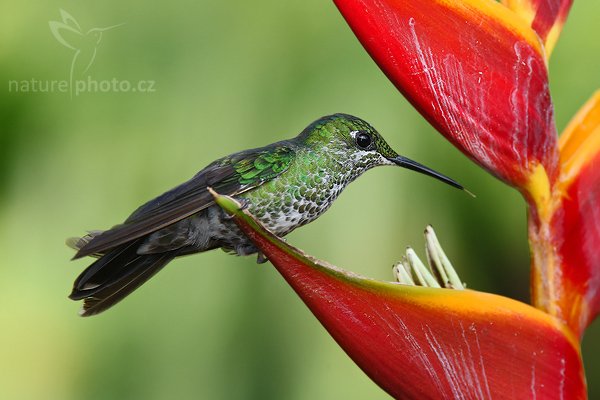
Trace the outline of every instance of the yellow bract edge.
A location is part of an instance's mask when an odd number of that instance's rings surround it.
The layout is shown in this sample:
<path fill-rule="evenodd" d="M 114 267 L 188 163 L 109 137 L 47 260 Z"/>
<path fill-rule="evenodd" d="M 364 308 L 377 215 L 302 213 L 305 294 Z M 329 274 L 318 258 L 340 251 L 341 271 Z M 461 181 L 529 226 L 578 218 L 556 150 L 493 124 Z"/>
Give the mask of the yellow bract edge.
<path fill-rule="evenodd" d="M 482 14 L 491 19 L 497 20 L 502 25 L 515 34 L 520 37 L 539 53 L 542 58 L 546 61 L 545 51 L 544 46 L 536 32 L 531 27 L 526 18 L 505 5 L 495 1 L 485 0 L 463 0 L 459 1 L 453 0 L 435 0 L 442 6 L 455 10 L 468 19 L 475 19 L 478 14 Z M 491 32 L 493 34 L 497 36 L 498 32 Z"/>
<path fill-rule="evenodd" d="M 561 185 L 565 190 L 570 184 L 577 176 L 583 167 L 597 155 L 600 151 L 600 90 L 597 90 L 592 96 L 576 114 L 569 123 L 559 139 L 559 146 L 561 165 Z"/>

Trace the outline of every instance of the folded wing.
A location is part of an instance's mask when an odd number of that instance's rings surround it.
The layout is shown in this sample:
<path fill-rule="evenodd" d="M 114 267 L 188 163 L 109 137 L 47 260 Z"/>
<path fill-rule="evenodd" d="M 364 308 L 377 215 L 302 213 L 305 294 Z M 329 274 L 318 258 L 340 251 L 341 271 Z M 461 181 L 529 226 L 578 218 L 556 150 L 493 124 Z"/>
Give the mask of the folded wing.
<path fill-rule="evenodd" d="M 212 196 L 206 188 L 211 187 L 220 194 L 234 196 L 256 187 L 272 179 L 287 170 L 295 153 L 294 145 L 287 141 L 266 147 L 239 152 L 214 162 L 198 173 L 191 179 L 145 204 L 139 208 L 122 224 L 94 236 L 80 248 L 73 259 L 95 254 L 101 254 L 118 246 L 144 236 L 192 215 L 214 204 Z"/>

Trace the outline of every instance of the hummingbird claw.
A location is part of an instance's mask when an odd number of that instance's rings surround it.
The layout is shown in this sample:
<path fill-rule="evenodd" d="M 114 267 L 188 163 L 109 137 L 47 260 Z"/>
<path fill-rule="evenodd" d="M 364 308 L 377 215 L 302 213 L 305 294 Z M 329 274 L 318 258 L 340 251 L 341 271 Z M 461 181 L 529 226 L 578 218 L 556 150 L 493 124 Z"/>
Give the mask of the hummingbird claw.
<path fill-rule="evenodd" d="M 258 252 L 257 257 L 256 263 L 259 264 L 267 263 L 268 259 L 262 252 Z"/>
<path fill-rule="evenodd" d="M 234 215 L 225 214 L 222 219 L 226 221 L 229 221 L 233 219 L 234 217 Z"/>
<path fill-rule="evenodd" d="M 240 210 L 245 210 L 249 207 L 250 203 L 248 199 L 240 198 L 239 201 L 241 205 L 240 208 Z"/>
<path fill-rule="evenodd" d="M 245 210 L 249 207 L 250 203 L 249 200 L 242 198 L 237 198 L 235 199 L 240 205 L 239 210 L 241 211 Z M 225 215 L 224 220 L 232 220 L 234 217 L 234 215 Z"/>

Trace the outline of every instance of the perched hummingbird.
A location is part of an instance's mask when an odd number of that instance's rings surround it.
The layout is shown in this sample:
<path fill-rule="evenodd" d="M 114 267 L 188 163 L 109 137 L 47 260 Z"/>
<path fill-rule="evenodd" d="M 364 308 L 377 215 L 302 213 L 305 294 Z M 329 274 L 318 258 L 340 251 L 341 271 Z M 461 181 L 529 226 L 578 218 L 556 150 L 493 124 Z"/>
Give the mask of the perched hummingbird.
<path fill-rule="evenodd" d="M 275 235 L 282 236 L 314 220 L 324 213 L 347 185 L 368 170 L 376 166 L 393 165 L 411 169 L 431 176 L 460 189 L 465 189 L 455 181 L 393 151 L 378 132 L 364 120 L 344 113 L 321 118 L 308 126 L 295 138 L 274 143 L 264 147 L 238 152 L 215 161 L 199 172 L 191 179 L 141 206 L 122 224 L 105 231 L 94 231 L 82 238 L 69 239 L 68 244 L 78 250 L 73 259 L 94 255 L 98 259 L 79 275 L 75 282 L 70 298 L 74 300 L 84 300 L 81 315 L 86 316 L 97 314 L 114 305 L 136 289 L 176 257 L 218 248 L 233 254 L 246 255 L 257 253 L 257 249 L 215 202 L 207 188 L 212 187 L 216 192 L 236 198 Z M 267 261 L 260 253 L 257 262 Z"/>

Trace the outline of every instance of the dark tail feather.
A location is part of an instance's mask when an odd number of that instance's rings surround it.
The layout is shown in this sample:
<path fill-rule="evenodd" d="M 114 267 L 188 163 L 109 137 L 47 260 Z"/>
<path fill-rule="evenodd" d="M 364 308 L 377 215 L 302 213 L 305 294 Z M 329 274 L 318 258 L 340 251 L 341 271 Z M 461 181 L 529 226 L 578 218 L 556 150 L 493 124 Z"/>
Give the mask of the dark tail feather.
<path fill-rule="evenodd" d="M 74 283 L 73 291 L 69 297 L 74 300 L 85 300 L 80 315 L 89 316 L 97 314 L 111 307 L 131 293 L 149 279 L 177 255 L 175 251 L 160 254 L 138 255 L 137 250 L 143 239 L 139 239 L 118 247 L 101 257 L 80 274 Z"/>

